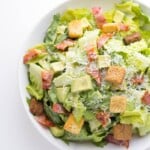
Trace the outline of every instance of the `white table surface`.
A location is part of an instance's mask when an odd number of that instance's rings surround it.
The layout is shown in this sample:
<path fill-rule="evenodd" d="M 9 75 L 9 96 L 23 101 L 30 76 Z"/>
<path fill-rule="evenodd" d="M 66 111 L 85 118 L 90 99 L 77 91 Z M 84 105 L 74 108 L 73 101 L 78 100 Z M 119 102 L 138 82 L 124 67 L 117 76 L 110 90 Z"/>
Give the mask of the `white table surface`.
<path fill-rule="evenodd" d="M 21 56 L 21 47 L 28 34 L 30 33 L 38 21 L 42 17 L 54 7 L 66 0 L 0 0 L 0 60 L 0 150 L 58 150 L 45 140 L 37 131 L 33 126 L 27 116 L 23 106 L 21 100 L 19 93 L 18 84 L 18 63 Z M 144 1 L 150 6 L 150 0 L 141 0 Z"/>

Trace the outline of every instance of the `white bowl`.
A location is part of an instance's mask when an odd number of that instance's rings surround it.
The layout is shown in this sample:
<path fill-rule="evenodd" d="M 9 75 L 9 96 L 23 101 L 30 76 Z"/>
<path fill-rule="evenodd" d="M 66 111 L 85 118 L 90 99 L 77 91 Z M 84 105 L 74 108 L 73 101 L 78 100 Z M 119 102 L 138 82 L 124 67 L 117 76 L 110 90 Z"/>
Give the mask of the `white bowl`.
<path fill-rule="evenodd" d="M 42 42 L 45 33 L 51 21 L 53 15 L 57 13 L 62 12 L 68 8 L 78 8 L 80 7 L 91 8 L 94 6 L 100 6 L 105 10 L 107 10 L 113 7 L 115 1 L 115 4 L 121 0 L 72 0 L 68 0 L 47 14 L 37 25 L 33 30 L 29 37 L 27 37 L 27 39 L 22 48 L 22 56 L 23 56 L 27 49 L 37 44 Z M 28 83 L 27 72 L 25 65 L 22 62 L 22 57 L 19 66 L 19 84 L 22 101 L 26 111 L 29 117 L 33 124 L 40 134 L 52 144 L 61 150 L 77 150 L 75 149 L 82 150 L 101 150 L 99 149 L 108 150 L 124 150 L 125 148 L 109 144 L 103 148 L 96 147 L 95 145 L 88 143 L 71 143 L 68 145 L 66 144 L 62 141 L 53 137 L 49 131 L 37 123 L 32 115 L 29 111 L 28 105 L 27 105 L 26 101 L 26 97 L 28 97 L 28 94 L 25 87 Z M 144 136 L 146 137 L 139 138 L 135 138 L 131 141 L 130 145 L 129 150 L 148 150 L 148 147 L 150 147 L 150 143 L 149 142 L 150 136 Z M 140 1 L 142 7 L 145 12 L 150 14 L 149 8 L 141 3 Z"/>

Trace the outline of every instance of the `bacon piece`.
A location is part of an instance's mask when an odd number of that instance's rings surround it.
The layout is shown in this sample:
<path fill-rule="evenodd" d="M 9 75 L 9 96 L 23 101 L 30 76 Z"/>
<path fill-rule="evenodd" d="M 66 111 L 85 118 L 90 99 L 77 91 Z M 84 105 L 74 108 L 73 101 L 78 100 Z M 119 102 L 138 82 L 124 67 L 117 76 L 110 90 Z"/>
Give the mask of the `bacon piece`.
<path fill-rule="evenodd" d="M 114 139 L 114 136 L 110 134 L 108 136 L 107 134 L 106 141 L 108 141 L 110 143 L 117 144 L 115 145 L 125 146 L 127 149 L 129 146 L 129 140 L 125 141 L 122 140 L 118 140 Z"/>
<path fill-rule="evenodd" d="M 129 27 L 127 24 L 119 23 L 118 26 L 119 31 L 129 31 L 130 28 Z"/>
<path fill-rule="evenodd" d="M 46 127 L 53 127 L 54 125 L 54 123 L 47 118 L 45 114 L 44 114 L 40 116 L 36 116 L 35 118 L 37 121 L 38 122 L 42 125 Z"/>
<path fill-rule="evenodd" d="M 141 100 L 143 101 L 141 102 L 147 105 L 150 105 L 150 92 L 146 91 L 143 96 Z"/>
<path fill-rule="evenodd" d="M 56 45 L 56 48 L 62 51 L 64 51 L 69 47 L 74 45 L 74 41 L 70 39 L 67 39 L 65 40 L 60 43 Z"/>
<path fill-rule="evenodd" d="M 41 52 L 39 50 L 35 49 L 33 49 L 29 50 L 24 56 L 23 61 L 24 64 L 28 64 L 26 63 L 28 62 L 39 55 Z"/>
<path fill-rule="evenodd" d="M 93 77 L 93 80 L 94 78 L 99 86 L 101 83 L 101 75 L 99 69 L 93 67 L 92 69 L 92 66 L 88 65 L 86 69 L 87 73 L 92 77 Z"/>
<path fill-rule="evenodd" d="M 99 49 L 111 38 L 112 38 L 113 34 L 112 33 L 108 33 L 106 34 L 101 34 L 97 42 L 97 45 Z"/>
<path fill-rule="evenodd" d="M 43 71 L 42 73 L 42 77 L 43 89 L 47 90 L 48 88 L 49 90 L 49 86 L 50 87 L 53 76 L 53 75 L 54 74 L 49 71 Z"/>
<path fill-rule="evenodd" d="M 43 104 L 35 99 L 33 97 L 30 102 L 29 109 L 30 107 L 30 112 L 34 115 L 38 116 L 42 115 L 44 111 Z"/>
<path fill-rule="evenodd" d="M 96 114 L 96 118 L 100 121 L 103 127 L 105 127 L 106 126 L 108 122 L 110 117 L 109 113 L 105 112 L 100 112 Z"/>
<path fill-rule="evenodd" d="M 143 83 L 144 81 L 144 76 L 136 76 L 134 77 L 133 77 L 131 81 L 132 81 L 133 84 L 138 85 Z"/>
<path fill-rule="evenodd" d="M 87 56 L 89 61 L 91 62 L 97 59 L 97 54 L 95 50 L 93 45 L 88 45 L 90 46 L 85 47 L 85 49 L 87 52 Z"/>
<path fill-rule="evenodd" d="M 53 106 L 52 108 L 53 112 L 61 114 L 67 113 L 66 112 L 64 108 L 61 104 L 57 103 L 53 104 Z"/>
<path fill-rule="evenodd" d="M 92 11 L 93 14 L 98 28 L 102 28 L 100 27 L 104 26 L 102 25 L 106 23 L 106 19 L 104 17 L 102 10 L 102 8 L 98 7 L 94 7 L 93 6 Z"/>

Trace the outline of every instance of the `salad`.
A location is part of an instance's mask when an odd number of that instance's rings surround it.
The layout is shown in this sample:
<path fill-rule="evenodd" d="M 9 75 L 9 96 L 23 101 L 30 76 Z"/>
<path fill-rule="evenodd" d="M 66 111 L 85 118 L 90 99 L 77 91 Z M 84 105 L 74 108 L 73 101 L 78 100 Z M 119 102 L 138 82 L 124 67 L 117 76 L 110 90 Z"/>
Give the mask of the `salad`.
<path fill-rule="evenodd" d="M 101 7 L 97 6 L 90 9 L 84 8 L 68 9 L 62 14 L 53 15 L 53 19 L 46 33 L 42 44 L 37 45 L 29 49 L 23 57 L 23 63 L 26 65 L 27 69 L 29 83 L 26 88 L 30 96 L 27 100 L 31 112 L 39 123 L 50 130 L 54 136 L 61 139 L 66 142 L 79 142 L 88 141 L 93 143 L 98 146 L 103 146 L 109 143 L 129 147 L 129 143 L 133 135 L 144 136 L 150 132 L 150 18 L 143 12 L 138 4 L 131 1 L 123 1 L 117 4 L 110 10 L 104 12 Z"/>

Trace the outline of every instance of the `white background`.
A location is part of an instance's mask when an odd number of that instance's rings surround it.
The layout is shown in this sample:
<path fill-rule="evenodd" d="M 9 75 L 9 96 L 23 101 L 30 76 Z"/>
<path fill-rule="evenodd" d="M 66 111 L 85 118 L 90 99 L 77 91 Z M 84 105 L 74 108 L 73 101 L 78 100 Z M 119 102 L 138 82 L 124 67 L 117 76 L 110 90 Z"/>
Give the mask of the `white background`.
<path fill-rule="evenodd" d="M 21 47 L 23 43 L 28 35 L 32 30 L 38 21 L 39 20 L 54 7 L 66 0 L 0 0 L 0 150 L 58 150 L 54 147 L 43 138 L 32 125 L 27 116 L 23 107 L 19 93 L 18 84 L 18 63 L 21 57 Z M 150 0 L 140 0 L 145 2 L 148 5 L 150 5 Z"/>

